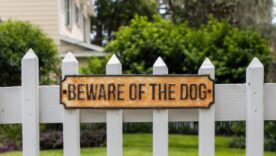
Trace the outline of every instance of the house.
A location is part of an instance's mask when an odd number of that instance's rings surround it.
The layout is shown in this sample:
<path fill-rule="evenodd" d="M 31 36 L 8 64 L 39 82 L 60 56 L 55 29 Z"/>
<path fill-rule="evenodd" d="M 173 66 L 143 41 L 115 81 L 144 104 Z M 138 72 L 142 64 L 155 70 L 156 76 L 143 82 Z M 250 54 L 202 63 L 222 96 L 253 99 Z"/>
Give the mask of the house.
<path fill-rule="evenodd" d="M 90 17 L 95 15 L 93 4 L 93 0 L 0 0 L 0 17 L 2 20 L 13 19 L 30 21 L 32 23 L 40 27 L 54 40 L 57 45 L 60 57 L 64 57 L 68 51 L 72 51 L 79 61 L 82 62 L 90 56 L 102 56 L 104 55 L 102 47 L 94 45 L 90 43 Z"/>

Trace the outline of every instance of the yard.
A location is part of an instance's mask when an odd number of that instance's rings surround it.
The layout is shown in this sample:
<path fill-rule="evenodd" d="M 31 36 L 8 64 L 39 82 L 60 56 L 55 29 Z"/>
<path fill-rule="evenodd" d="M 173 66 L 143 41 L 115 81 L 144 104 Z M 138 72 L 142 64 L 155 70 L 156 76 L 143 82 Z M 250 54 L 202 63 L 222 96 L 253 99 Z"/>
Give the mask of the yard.
<path fill-rule="evenodd" d="M 124 134 L 124 156 L 152 156 L 152 134 Z M 197 156 L 197 142 L 198 138 L 194 135 L 169 135 L 169 156 Z M 233 138 L 231 137 L 216 136 L 216 156 L 245 156 L 245 151 L 241 149 L 232 149 L 228 148 L 228 142 Z M 106 156 L 106 148 L 83 148 L 81 151 L 82 156 L 91 156 L 89 155 L 98 156 Z M 63 156 L 62 150 L 48 150 L 41 152 L 41 156 Z M 21 152 L 10 152 L 8 153 L 0 154 L 0 156 L 21 156 Z M 266 152 L 264 156 L 276 156 L 276 152 Z"/>

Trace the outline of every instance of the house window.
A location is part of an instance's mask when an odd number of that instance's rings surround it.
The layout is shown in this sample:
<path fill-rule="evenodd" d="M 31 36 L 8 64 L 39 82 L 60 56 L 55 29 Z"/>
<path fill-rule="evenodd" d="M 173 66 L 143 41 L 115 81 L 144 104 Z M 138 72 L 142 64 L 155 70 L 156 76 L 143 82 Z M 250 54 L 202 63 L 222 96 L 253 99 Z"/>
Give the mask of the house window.
<path fill-rule="evenodd" d="M 66 26 L 71 26 L 72 22 L 72 16 L 71 18 L 72 14 L 72 0 L 65 0 L 65 20 Z"/>
<path fill-rule="evenodd" d="M 88 41 L 87 40 L 87 20 L 84 14 L 83 16 L 83 30 L 84 42 Z"/>
<path fill-rule="evenodd" d="M 80 9 L 76 4 L 75 6 L 75 22 L 76 24 L 80 24 Z"/>

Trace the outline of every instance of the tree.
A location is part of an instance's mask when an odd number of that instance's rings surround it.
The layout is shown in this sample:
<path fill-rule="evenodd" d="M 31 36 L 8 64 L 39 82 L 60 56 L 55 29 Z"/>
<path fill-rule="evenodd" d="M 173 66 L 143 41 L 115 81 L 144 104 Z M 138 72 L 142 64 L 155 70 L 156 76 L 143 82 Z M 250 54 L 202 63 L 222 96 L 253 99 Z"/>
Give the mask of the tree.
<path fill-rule="evenodd" d="M 206 57 L 209 57 L 216 66 L 216 77 L 218 82 L 245 82 L 245 70 L 248 65 L 255 56 L 259 58 L 264 64 L 267 70 L 271 61 L 271 52 L 268 40 L 264 38 L 258 33 L 251 30 L 241 30 L 232 26 L 225 21 L 219 21 L 211 17 L 207 24 L 203 24 L 198 28 L 189 27 L 186 23 L 180 24 L 175 24 L 167 20 L 162 19 L 160 16 L 155 16 L 154 21 L 150 21 L 145 17 L 136 17 L 129 26 L 122 27 L 116 34 L 115 32 L 116 39 L 108 44 L 105 49 L 108 53 L 115 53 L 119 58 L 123 65 L 124 72 L 138 74 L 145 73 L 150 74 L 152 71 L 152 66 L 155 60 L 160 56 L 164 59 L 169 69 L 170 73 L 185 74 L 197 73 L 198 68 Z M 102 60 L 106 62 L 106 59 Z M 89 68 L 86 72 L 89 72 Z"/>
<path fill-rule="evenodd" d="M 188 21 L 189 26 L 197 27 L 204 23 L 208 23 L 208 15 L 211 14 L 218 19 L 225 19 L 229 22 L 232 23 L 236 23 L 234 13 L 237 7 L 237 1 L 235 0 L 231 1 L 227 0 L 191 0 L 187 1 L 179 0 L 163 0 L 161 1 L 160 2 L 160 8 L 163 16 L 168 17 L 175 23 L 181 23 L 185 21 Z"/>
<path fill-rule="evenodd" d="M 41 29 L 35 26 L 28 22 L 19 21 L 13 20 L 9 20 L 0 23 L 0 72 L 1 70 L 0 79 L 0 86 L 20 85 L 21 81 L 21 59 L 30 48 L 34 50 L 39 58 L 39 63 L 40 83 L 44 84 L 50 82 L 50 73 L 56 73 L 58 66 L 57 49 L 55 44 L 53 40 L 46 35 Z"/>
<path fill-rule="evenodd" d="M 95 37 L 92 42 L 95 44 L 99 45 L 103 45 L 103 41 L 108 42 L 112 40 L 113 38 L 113 32 L 119 30 L 117 29 L 121 26 L 128 25 L 135 15 L 147 16 L 150 19 L 152 19 L 153 15 L 158 14 L 158 5 L 155 0 L 136 0 L 132 1 L 128 0 L 96 0 L 95 4 L 96 10 L 96 16 L 91 18 L 91 26 L 92 32 L 96 33 L 95 34 Z"/>
<path fill-rule="evenodd" d="M 236 0 L 192 0 L 188 1 L 178 0 L 162 0 L 160 5 L 164 16 L 168 16 L 169 15 L 174 23 L 180 23 L 184 21 L 188 21 L 191 26 L 198 26 L 208 21 L 208 15 L 211 14 L 218 19 L 226 19 L 229 23 L 237 25 L 242 27 L 250 25 L 256 26 L 261 25 L 271 25 L 272 17 L 272 8 L 273 4 L 272 0 L 254 0 L 256 1 L 248 0 L 242 0 L 244 1 Z"/>
<path fill-rule="evenodd" d="M 235 13 L 237 20 L 238 22 L 239 20 L 239 24 L 243 26 L 251 25 L 255 26 L 262 25 L 271 25 L 272 19 L 272 14 L 273 0 L 254 0 L 256 1 L 248 0 L 244 0 L 242 1 L 237 1 L 237 8 Z"/>

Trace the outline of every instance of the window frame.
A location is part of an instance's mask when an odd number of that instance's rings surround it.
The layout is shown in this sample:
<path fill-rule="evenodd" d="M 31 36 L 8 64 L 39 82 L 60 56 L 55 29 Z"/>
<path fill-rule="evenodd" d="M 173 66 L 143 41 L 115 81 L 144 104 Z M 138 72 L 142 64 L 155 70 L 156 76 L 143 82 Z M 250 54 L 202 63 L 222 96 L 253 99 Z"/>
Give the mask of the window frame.
<path fill-rule="evenodd" d="M 82 22 L 83 36 L 83 41 L 86 42 L 87 42 L 87 33 L 86 35 L 87 31 L 87 18 L 83 12 L 82 17 Z"/>
<path fill-rule="evenodd" d="M 81 22 L 80 16 L 81 18 L 80 14 L 81 16 L 81 9 L 80 8 L 76 3 L 74 8 L 75 12 L 75 22 L 79 27 Z"/>
<path fill-rule="evenodd" d="M 65 10 L 64 8 L 65 16 L 65 25 L 70 28 L 71 28 L 72 24 L 72 0 L 65 0 Z"/>

